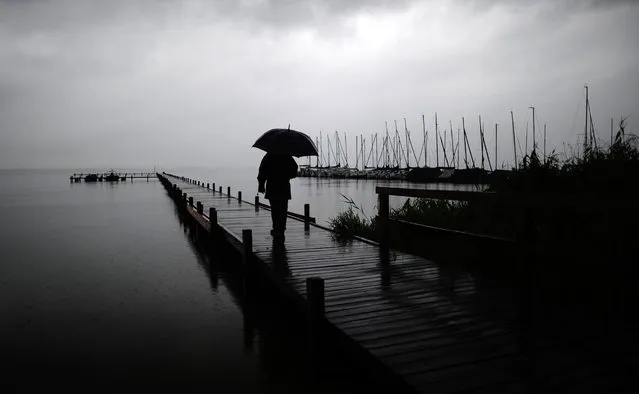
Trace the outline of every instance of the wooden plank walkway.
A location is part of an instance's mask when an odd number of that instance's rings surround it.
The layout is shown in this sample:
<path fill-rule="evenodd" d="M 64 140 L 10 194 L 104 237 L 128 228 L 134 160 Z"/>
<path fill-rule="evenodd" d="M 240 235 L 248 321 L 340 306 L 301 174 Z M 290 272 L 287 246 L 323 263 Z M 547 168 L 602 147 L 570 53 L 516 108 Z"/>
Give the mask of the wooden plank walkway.
<path fill-rule="evenodd" d="M 621 373 L 617 376 L 593 364 L 591 360 L 559 346 L 551 345 L 532 333 L 528 322 L 520 320 L 512 296 L 480 279 L 427 259 L 396 251 L 386 254 L 375 244 L 357 240 L 347 243 L 337 242 L 326 228 L 312 223 L 306 231 L 304 222 L 289 217 L 284 247 L 275 247 L 270 233 L 271 221 L 270 211 L 263 209 L 256 210 L 253 204 L 167 174 L 167 179 L 196 201 L 203 204 L 205 214 L 211 206 L 217 209 L 218 223 L 240 240 L 243 228 L 253 230 L 253 252 L 288 291 L 303 300 L 306 296 L 306 277 L 322 277 L 325 282 L 326 318 L 331 325 L 359 347 L 369 357 L 399 378 L 414 392 L 431 393 L 483 392 L 488 393 L 563 392 L 581 388 L 588 392 L 613 392 L 617 384 L 621 390 L 625 382 Z M 594 390 L 597 384 L 603 387 L 603 391 Z"/>

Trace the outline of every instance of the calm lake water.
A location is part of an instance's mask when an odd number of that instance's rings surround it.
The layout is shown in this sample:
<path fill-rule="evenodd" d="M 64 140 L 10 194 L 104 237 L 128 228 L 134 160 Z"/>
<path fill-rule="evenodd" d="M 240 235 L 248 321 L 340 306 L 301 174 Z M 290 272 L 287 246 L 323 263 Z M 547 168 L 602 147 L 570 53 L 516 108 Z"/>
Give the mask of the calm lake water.
<path fill-rule="evenodd" d="M 367 379 L 351 371 L 349 365 L 334 361 L 331 369 L 320 377 L 312 376 L 305 362 L 305 342 L 294 322 L 288 321 L 277 304 L 258 304 L 242 301 L 234 289 L 238 282 L 230 261 L 207 261 L 181 225 L 173 204 L 157 180 L 96 184 L 68 183 L 69 171 L 13 171 L 0 171 L 0 316 L 0 348 L 2 352 L 3 386 L 25 388 L 40 385 L 48 387 L 55 383 L 85 391 L 113 384 L 120 388 L 134 383 L 184 386 L 200 384 L 222 393 L 245 392 L 353 392 L 353 387 L 364 387 Z M 310 186 L 314 180 L 300 180 L 295 184 L 296 206 L 304 203 L 300 196 L 324 195 L 332 189 L 327 182 L 317 188 Z M 336 211 L 315 198 L 316 213 L 325 218 Z"/>

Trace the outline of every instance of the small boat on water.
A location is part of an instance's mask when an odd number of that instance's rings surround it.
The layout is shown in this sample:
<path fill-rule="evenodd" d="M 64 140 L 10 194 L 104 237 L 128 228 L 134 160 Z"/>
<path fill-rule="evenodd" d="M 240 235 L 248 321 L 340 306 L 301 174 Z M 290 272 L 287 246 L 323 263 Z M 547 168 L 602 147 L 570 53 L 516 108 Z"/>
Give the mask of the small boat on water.
<path fill-rule="evenodd" d="M 98 180 L 98 175 L 96 174 L 88 174 L 84 177 L 84 181 L 87 182 L 97 182 Z"/>
<path fill-rule="evenodd" d="M 120 176 L 114 172 L 112 171 L 104 177 L 104 181 L 109 182 L 117 182 L 120 180 Z"/>

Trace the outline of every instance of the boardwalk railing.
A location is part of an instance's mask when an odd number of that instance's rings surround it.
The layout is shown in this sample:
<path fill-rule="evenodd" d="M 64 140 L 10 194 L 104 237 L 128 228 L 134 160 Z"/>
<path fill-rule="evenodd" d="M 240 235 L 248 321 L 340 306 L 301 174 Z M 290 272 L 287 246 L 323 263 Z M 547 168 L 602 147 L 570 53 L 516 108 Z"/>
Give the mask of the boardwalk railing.
<path fill-rule="evenodd" d="M 470 202 L 482 202 L 494 204 L 502 204 L 513 205 L 515 200 L 503 194 L 492 192 L 457 191 L 449 190 L 437 190 L 385 187 L 376 187 L 376 192 L 378 195 L 378 212 L 380 224 L 379 228 L 380 246 L 387 249 L 389 246 L 389 225 L 391 221 L 401 224 L 411 226 L 415 226 L 437 231 L 450 233 L 489 240 L 507 243 L 513 242 L 514 240 L 484 234 L 480 234 L 463 231 L 441 228 L 400 220 L 390 220 L 390 206 L 389 201 L 391 196 L 411 197 L 444 200 Z M 525 212 L 525 226 L 524 233 L 535 231 L 532 216 L 530 212 L 530 207 L 544 202 L 534 198 L 518 197 L 516 200 L 516 204 L 524 206 Z"/>
<path fill-rule="evenodd" d="M 604 212 L 615 206 L 634 206 L 634 201 L 631 196 L 625 196 L 602 199 L 596 192 L 575 194 L 561 193 L 532 193 L 486 192 L 443 190 L 385 187 L 375 187 L 378 195 L 378 211 L 380 223 L 380 246 L 388 248 L 389 225 L 390 221 L 408 225 L 426 227 L 437 231 L 460 234 L 471 237 L 489 239 L 493 241 L 508 242 L 521 242 L 533 245 L 538 238 L 537 221 L 541 211 L 549 209 L 564 209 L 585 214 L 596 212 Z M 388 217 L 390 212 L 389 201 L 389 196 L 398 196 L 478 203 L 489 205 L 500 205 L 505 207 L 516 208 L 518 213 L 522 215 L 522 223 L 521 228 L 517 229 L 513 239 L 508 239 L 456 230 L 446 229 L 398 220 L 392 220 Z"/>
<path fill-rule="evenodd" d="M 242 199 L 242 191 L 238 191 L 237 197 L 231 196 L 231 187 L 228 185 L 226 193 L 223 193 L 223 187 L 219 186 L 217 193 L 227 195 L 229 199 L 234 198 L 243 203 L 255 206 L 256 210 L 260 208 L 271 210 L 270 205 L 261 202 L 258 195 L 255 195 L 253 203 Z M 315 217 L 310 216 L 310 204 L 304 204 L 304 214 L 294 213 L 296 212 L 287 211 L 287 215 L 292 218 L 310 223 L 316 223 L 317 221 Z M 216 193 L 216 183 L 206 183 L 189 178 L 175 175 L 170 173 L 163 172 L 163 174 L 177 178 L 185 182 L 200 186 L 212 191 L 212 193 Z"/>

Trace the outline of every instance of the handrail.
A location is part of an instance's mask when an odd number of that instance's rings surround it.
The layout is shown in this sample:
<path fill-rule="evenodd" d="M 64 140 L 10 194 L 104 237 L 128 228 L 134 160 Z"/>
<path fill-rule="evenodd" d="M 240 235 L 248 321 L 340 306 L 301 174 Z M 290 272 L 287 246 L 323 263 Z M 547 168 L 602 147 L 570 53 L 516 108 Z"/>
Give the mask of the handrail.
<path fill-rule="evenodd" d="M 389 246 L 389 226 L 390 220 L 389 216 L 390 210 L 389 195 L 408 197 L 412 197 L 472 202 L 481 201 L 496 203 L 512 203 L 512 194 L 499 193 L 495 192 L 448 190 L 439 190 L 419 189 L 388 187 L 381 187 L 379 186 L 375 188 L 378 195 L 378 216 L 380 224 L 379 228 L 380 234 L 380 246 L 387 250 Z M 535 200 L 534 196 L 526 195 L 522 195 L 517 199 L 517 203 L 529 206 L 533 203 L 540 204 L 540 200 Z M 531 216 L 527 214 L 527 221 L 526 226 L 527 230 L 533 231 L 534 226 L 531 220 Z M 481 237 L 485 237 L 488 235 L 480 234 L 475 234 L 464 232 L 465 235 L 475 235 Z M 407 221 L 398 221 L 396 222 L 407 224 L 417 224 Z"/>
<path fill-rule="evenodd" d="M 441 190 L 382 187 L 378 186 L 375 193 L 381 196 L 398 196 L 473 202 L 478 201 L 533 207 L 541 206 L 569 207 L 573 209 L 581 209 L 589 211 L 604 209 L 611 204 L 627 204 L 635 201 L 635 196 L 629 196 L 610 198 L 605 198 L 594 192 L 575 194 L 560 193 L 496 192 L 453 190 Z"/>

